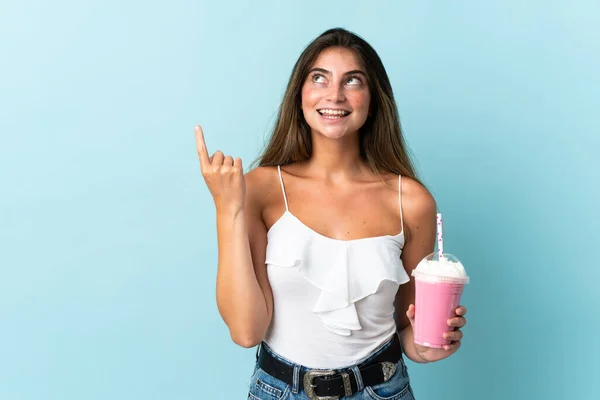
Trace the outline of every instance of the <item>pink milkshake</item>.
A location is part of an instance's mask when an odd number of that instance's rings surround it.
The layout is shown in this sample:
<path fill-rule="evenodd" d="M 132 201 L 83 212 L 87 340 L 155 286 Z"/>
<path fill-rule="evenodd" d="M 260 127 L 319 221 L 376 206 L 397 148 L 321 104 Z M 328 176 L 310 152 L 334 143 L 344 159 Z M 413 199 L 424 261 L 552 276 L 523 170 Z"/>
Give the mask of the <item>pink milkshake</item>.
<path fill-rule="evenodd" d="M 454 310 L 458 307 L 464 286 L 470 281 L 462 264 L 455 256 L 443 252 L 442 222 L 440 213 L 438 215 L 438 251 L 431 254 L 423 259 L 411 273 L 415 278 L 416 291 L 415 302 L 414 343 L 433 348 L 441 348 L 445 345 L 450 344 L 450 341 L 444 339 L 443 334 L 451 330 L 447 323 L 448 319 L 455 316 Z"/>
<path fill-rule="evenodd" d="M 458 307 L 464 286 L 469 280 L 462 265 L 456 258 L 449 254 L 445 254 L 443 260 L 439 259 L 438 253 L 434 253 L 422 260 L 413 272 L 416 286 L 415 309 L 414 338 L 415 343 L 430 347 L 439 348 L 451 343 L 443 338 L 443 334 L 451 330 L 446 321 L 455 315 L 454 311 Z"/>

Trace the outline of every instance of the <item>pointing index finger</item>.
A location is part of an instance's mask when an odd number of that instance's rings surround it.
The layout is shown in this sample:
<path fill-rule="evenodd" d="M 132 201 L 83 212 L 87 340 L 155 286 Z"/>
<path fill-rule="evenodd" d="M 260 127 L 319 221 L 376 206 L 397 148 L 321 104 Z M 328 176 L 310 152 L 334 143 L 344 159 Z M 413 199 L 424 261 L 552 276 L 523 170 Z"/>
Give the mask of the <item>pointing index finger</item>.
<path fill-rule="evenodd" d="M 210 163 L 205 141 L 202 128 L 198 124 L 195 128 L 195 134 L 197 150 L 201 165 L 202 169 L 203 168 L 207 167 Z"/>

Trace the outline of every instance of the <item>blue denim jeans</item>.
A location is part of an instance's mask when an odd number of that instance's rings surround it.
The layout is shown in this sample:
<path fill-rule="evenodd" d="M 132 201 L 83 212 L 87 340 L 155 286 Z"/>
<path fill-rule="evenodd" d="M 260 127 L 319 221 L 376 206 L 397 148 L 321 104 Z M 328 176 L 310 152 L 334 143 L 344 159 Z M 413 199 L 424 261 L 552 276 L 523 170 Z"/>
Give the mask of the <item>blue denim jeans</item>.
<path fill-rule="evenodd" d="M 290 385 L 264 372 L 257 364 L 251 379 L 248 397 L 249 400 L 309 400 L 298 377 L 300 373 L 295 373 L 294 384 Z M 396 365 L 396 372 L 389 381 L 365 388 L 359 382 L 359 391 L 351 396 L 343 397 L 342 400 L 414 400 L 413 394 L 406 366 L 402 356 Z M 305 371 L 310 370 L 303 366 L 297 365 L 282 357 L 270 349 L 266 344 L 262 342 L 259 351 L 266 351 L 281 361 L 293 367 L 298 371 Z M 355 375 L 358 370 L 357 365 L 370 360 L 390 346 L 391 339 L 364 359 L 360 361 L 355 365 L 340 369 L 338 371 L 355 370 Z"/>

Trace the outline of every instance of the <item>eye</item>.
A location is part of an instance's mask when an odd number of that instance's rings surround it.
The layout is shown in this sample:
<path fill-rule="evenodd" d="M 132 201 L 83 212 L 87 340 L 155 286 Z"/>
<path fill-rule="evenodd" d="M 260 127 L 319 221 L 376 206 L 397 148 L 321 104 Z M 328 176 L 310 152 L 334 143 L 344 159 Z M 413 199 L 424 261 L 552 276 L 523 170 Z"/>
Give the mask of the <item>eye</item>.
<path fill-rule="evenodd" d="M 362 80 L 360 77 L 356 76 L 351 76 L 346 80 L 346 84 L 352 86 L 362 85 Z"/>
<path fill-rule="evenodd" d="M 312 81 L 316 83 L 323 83 L 325 82 L 325 78 L 322 74 L 316 73 L 312 75 Z"/>

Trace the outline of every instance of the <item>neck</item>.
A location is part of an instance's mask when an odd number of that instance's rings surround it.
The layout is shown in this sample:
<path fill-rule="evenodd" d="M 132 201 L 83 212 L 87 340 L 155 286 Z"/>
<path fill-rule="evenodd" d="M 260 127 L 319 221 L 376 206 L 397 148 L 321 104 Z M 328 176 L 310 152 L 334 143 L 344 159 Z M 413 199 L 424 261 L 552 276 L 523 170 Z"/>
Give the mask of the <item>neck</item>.
<path fill-rule="evenodd" d="M 314 174 L 326 179 L 346 178 L 360 174 L 364 169 L 364 163 L 360 156 L 359 137 L 358 133 L 338 139 L 331 139 L 319 134 L 312 133 L 312 154 L 308 165 Z"/>

